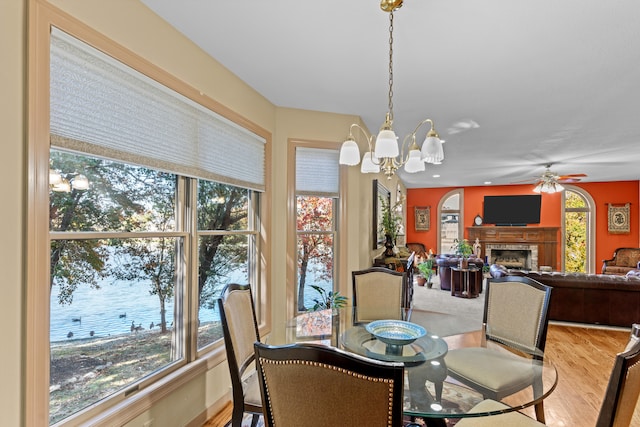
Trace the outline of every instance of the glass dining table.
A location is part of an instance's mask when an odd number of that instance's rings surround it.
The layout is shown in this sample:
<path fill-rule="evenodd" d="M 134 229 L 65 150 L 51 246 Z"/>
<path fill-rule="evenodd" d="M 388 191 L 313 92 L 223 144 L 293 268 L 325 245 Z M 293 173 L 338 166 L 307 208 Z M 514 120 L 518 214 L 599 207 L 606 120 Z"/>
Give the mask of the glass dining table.
<path fill-rule="evenodd" d="M 482 346 L 497 352 L 511 352 L 506 348 L 493 341 L 484 340 L 484 331 L 480 329 L 442 337 L 429 332 L 429 325 L 434 313 L 420 310 L 403 310 L 396 319 L 388 319 L 390 324 L 408 322 L 412 327 L 416 325 L 425 334 L 406 344 L 390 343 L 365 323 L 354 324 L 354 307 L 302 313 L 286 322 L 286 343 L 297 343 L 312 342 L 336 347 L 363 356 L 378 360 L 404 363 L 405 368 L 404 415 L 413 419 L 422 418 L 427 426 L 438 427 L 446 426 L 445 419 L 486 416 L 523 409 L 535 405 L 551 394 L 557 383 L 557 372 L 552 362 L 540 351 L 534 351 L 534 356 L 512 353 L 513 357 L 522 362 L 515 365 L 534 372 L 539 386 L 534 394 L 532 386 L 500 400 L 506 405 L 504 409 L 481 412 L 471 409 L 485 398 L 481 393 L 449 376 L 447 369 L 447 354 L 450 349 Z"/>

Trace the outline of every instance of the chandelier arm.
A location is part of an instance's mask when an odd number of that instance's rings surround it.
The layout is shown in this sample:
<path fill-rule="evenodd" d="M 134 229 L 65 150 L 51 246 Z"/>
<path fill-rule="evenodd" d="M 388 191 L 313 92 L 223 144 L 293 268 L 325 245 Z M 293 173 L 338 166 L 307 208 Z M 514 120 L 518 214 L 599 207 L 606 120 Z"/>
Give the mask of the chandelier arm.
<path fill-rule="evenodd" d="M 421 126 L 426 123 L 430 123 L 431 130 L 434 130 L 434 124 L 432 120 L 428 118 L 426 119 L 425 119 L 418 124 L 414 130 L 410 135 L 412 135 L 415 137 L 416 134 Z"/>

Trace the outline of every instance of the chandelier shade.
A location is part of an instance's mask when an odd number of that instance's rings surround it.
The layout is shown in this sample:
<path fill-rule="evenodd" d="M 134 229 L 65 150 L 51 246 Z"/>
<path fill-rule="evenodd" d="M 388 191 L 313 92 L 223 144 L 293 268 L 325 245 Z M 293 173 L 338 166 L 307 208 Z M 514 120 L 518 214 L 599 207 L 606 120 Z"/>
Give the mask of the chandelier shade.
<path fill-rule="evenodd" d="M 360 154 L 358 146 L 354 139 L 349 139 L 344 141 L 341 147 L 339 158 L 339 164 L 350 165 L 350 166 L 357 165 L 360 161 Z"/>
<path fill-rule="evenodd" d="M 358 146 L 353 135 L 353 128 L 359 129 L 367 137 L 368 150 L 362 159 L 361 173 L 377 173 L 382 170 L 389 180 L 397 169 L 403 166 L 405 171 L 409 173 L 421 172 L 425 170 L 425 163 L 440 164 L 444 159 L 444 153 L 441 140 L 435 131 L 432 119 L 424 119 L 412 133 L 406 136 L 400 150 L 397 137 L 392 127 L 393 113 L 393 13 L 402 6 L 404 0 L 382 0 L 380 6 L 383 11 L 389 13 L 389 70 L 388 111 L 384 122 L 373 144 L 373 136 L 368 135 L 366 131 L 355 123 L 351 125 L 349 135 L 341 147 L 339 163 L 352 166 L 359 163 L 360 157 Z M 416 134 L 422 125 L 427 122 L 432 124 L 421 149 L 416 143 Z M 407 151 L 407 141 L 412 141 Z"/>
<path fill-rule="evenodd" d="M 422 160 L 427 163 L 437 164 L 441 163 L 444 159 L 444 153 L 441 140 L 437 137 L 432 136 L 428 136 L 425 140 L 423 144 L 421 152 Z"/>
<path fill-rule="evenodd" d="M 372 153 L 369 151 L 364 154 L 362 159 L 361 170 L 362 173 L 380 173 L 380 164 L 377 159 L 372 159 Z"/>
<path fill-rule="evenodd" d="M 394 131 L 392 130 L 381 130 L 378 135 L 376 140 L 375 149 L 375 157 L 380 158 L 394 158 L 399 155 L 399 151 L 397 139 L 398 139 Z"/>
<path fill-rule="evenodd" d="M 405 171 L 409 173 L 413 173 L 420 172 L 426 170 L 425 163 L 422 159 L 420 150 L 410 150 L 407 161 L 404 167 Z"/>

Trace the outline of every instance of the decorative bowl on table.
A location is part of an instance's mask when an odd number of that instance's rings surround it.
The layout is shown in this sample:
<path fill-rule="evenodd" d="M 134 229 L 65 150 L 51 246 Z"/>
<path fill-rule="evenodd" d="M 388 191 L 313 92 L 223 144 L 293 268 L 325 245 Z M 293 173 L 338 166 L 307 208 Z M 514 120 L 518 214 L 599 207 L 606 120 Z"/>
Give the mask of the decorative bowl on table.
<path fill-rule="evenodd" d="M 396 346 L 401 346 L 409 344 L 426 335 L 426 329 L 419 325 L 410 322 L 398 320 L 379 320 L 371 322 L 365 326 L 366 331 L 373 335 L 378 340 L 386 344 Z"/>

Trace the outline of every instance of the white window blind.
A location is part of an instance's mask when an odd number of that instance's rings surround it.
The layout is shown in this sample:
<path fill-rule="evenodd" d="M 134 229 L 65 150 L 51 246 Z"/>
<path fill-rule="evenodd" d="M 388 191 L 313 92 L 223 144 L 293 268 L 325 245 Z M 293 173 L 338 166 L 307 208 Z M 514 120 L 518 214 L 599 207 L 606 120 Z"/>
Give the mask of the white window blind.
<path fill-rule="evenodd" d="M 296 149 L 296 193 L 302 195 L 317 195 L 331 197 L 338 197 L 339 193 L 339 150 L 298 147 Z"/>
<path fill-rule="evenodd" d="M 51 39 L 51 60 L 50 109 L 51 143 L 55 146 L 180 174 L 263 191 L 265 186 L 265 139 L 245 129 L 88 45 L 54 28 Z"/>

